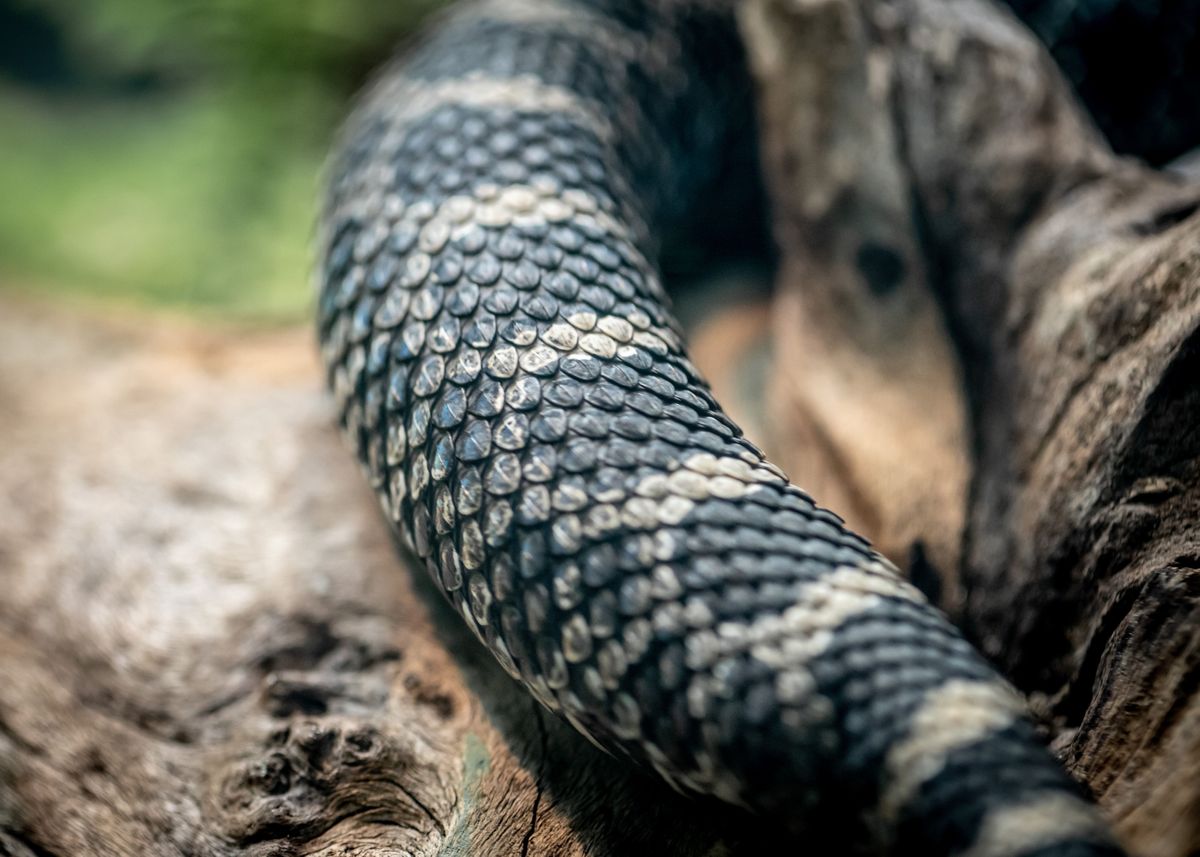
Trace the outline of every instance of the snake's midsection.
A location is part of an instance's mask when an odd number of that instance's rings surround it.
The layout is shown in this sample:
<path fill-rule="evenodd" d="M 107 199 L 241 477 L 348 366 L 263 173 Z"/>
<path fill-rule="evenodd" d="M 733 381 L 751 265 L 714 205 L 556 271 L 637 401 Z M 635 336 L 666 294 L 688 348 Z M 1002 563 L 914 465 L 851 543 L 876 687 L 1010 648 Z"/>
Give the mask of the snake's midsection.
<path fill-rule="evenodd" d="M 601 745 L 649 763 L 673 783 L 782 816 L 797 824 L 832 811 L 863 822 L 885 842 L 945 855 L 1027 834 L 1020 853 L 1067 844 L 1081 854 L 1110 853 L 1104 827 L 1033 737 L 1016 697 L 886 560 L 788 481 L 723 413 L 687 357 L 653 263 L 655 230 L 706 199 L 706 178 L 746 104 L 735 31 L 722 4 L 494 2 L 452 19 L 408 63 L 388 70 L 353 118 L 332 171 L 320 310 L 322 348 L 345 427 L 390 518 L 450 601 L 505 668 L 539 699 Z"/>

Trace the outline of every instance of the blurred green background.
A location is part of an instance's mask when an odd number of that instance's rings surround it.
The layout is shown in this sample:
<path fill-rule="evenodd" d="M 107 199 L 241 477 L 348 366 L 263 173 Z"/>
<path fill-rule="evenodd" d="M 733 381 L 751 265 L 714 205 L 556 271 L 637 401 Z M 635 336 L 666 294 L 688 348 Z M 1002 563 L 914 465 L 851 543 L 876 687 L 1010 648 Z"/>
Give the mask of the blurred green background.
<path fill-rule="evenodd" d="M 442 0 L 0 0 L 0 287 L 154 305 L 248 319 L 285 320 L 300 317 L 310 305 L 313 225 L 321 166 L 338 121 L 367 75 Z"/>

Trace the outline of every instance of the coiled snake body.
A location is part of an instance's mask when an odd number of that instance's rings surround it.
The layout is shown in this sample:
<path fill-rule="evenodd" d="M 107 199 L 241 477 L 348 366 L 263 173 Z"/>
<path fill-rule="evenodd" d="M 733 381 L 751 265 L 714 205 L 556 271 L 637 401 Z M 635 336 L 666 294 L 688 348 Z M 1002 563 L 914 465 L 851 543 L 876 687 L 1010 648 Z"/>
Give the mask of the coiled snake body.
<path fill-rule="evenodd" d="M 729 7 L 718 0 L 490 0 L 451 17 L 407 59 L 385 71 L 349 123 L 332 168 L 319 314 L 322 348 L 344 424 L 389 517 L 465 620 L 511 675 L 595 742 L 650 764 L 671 782 L 786 819 L 796 829 L 822 818 L 845 818 L 895 852 L 931 855 L 1119 855 L 1097 813 L 1037 741 L 1018 697 L 890 564 L 783 476 L 722 412 L 686 355 L 653 264 L 658 229 L 699 205 L 729 137 L 747 129 L 747 87 Z"/>

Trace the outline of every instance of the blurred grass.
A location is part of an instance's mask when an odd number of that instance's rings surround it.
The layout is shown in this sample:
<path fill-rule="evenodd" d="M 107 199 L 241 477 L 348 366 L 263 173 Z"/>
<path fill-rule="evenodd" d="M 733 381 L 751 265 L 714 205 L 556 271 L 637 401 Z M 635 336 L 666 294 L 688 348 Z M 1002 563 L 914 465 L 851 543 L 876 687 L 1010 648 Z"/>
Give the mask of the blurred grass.
<path fill-rule="evenodd" d="M 334 127 L 362 78 L 439 0 L 380 3 L 369 0 L 102 0 L 86 5 L 57 0 L 0 0 L 0 28 L 10 22 L 8 41 L 22 39 L 0 64 L 0 283 L 47 293 L 73 294 L 246 318 L 286 319 L 301 316 L 310 304 L 311 248 L 319 173 Z"/>

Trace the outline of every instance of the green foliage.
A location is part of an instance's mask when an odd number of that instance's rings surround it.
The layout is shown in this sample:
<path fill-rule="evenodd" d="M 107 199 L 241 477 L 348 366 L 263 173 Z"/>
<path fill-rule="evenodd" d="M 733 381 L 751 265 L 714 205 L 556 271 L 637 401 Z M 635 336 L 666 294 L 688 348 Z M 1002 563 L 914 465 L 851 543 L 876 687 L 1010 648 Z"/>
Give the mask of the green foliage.
<path fill-rule="evenodd" d="M 19 0 L 53 27 L 63 67 L 54 87 L 0 82 L 0 281 L 244 316 L 287 317 L 300 315 L 310 303 L 311 249 L 320 167 L 334 127 L 360 81 L 438 0 L 307 0 L 100 0 L 86 4 L 68 0 Z"/>

